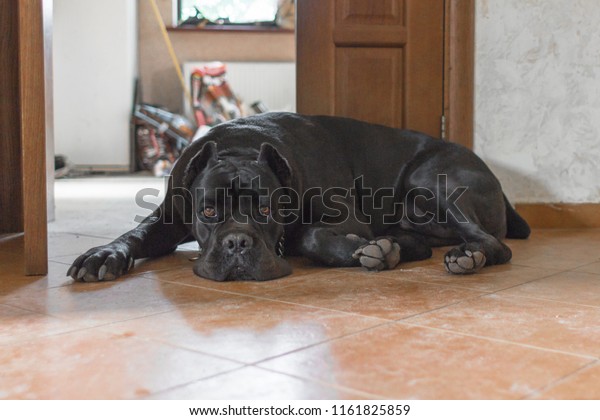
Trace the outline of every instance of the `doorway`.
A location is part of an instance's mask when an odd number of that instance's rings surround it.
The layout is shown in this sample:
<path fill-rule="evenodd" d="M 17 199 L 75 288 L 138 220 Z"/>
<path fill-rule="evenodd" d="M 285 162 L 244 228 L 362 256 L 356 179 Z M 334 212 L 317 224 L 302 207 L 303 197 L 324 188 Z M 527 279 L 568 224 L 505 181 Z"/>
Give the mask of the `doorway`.
<path fill-rule="evenodd" d="M 409 127 L 437 135 L 444 134 L 451 140 L 471 147 L 473 132 L 473 68 L 474 0 L 384 0 L 376 2 L 365 0 L 337 0 L 333 2 L 305 0 L 297 3 L 297 97 L 297 112 L 346 115 L 391 125 Z M 39 133 L 47 131 L 42 112 L 35 112 L 44 109 L 43 94 L 29 104 L 23 100 L 20 104 L 20 118 L 10 118 L 10 112 L 3 113 L 3 122 L 19 121 L 18 128 L 4 133 L 16 133 L 10 142 L 3 142 L 8 153 L 2 156 L 13 163 L 5 166 L 3 179 L 15 182 L 3 182 L 0 194 L 11 199 L 2 200 L 1 212 L 4 232 L 25 232 L 24 247 L 26 273 L 43 274 L 47 269 L 46 190 L 44 169 L 45 149 Z M 19 49 L 11 49 L 14 60 L 5 60 L 8 77 L 4 83 L 15 96 L 24 97 L 24 92 L 43 91 L 44 59 L 42 6 L 52 5 L 52 0 L 38 0 L 22 6 L 17 1 L 3 2 L 8 12 L 1 15 L 14 39 L 9 43 L 29 52 L 21 57 L 32 60 L 36 70 L 19 62 Z M 20 18 L 29 23 L 20 27 L 24 31 L 35 31 L 34 35 L 20 33 L 16 24 Z M 434 76 L 428 83 L 418 77 L 424 75 Z M 28 81 L 15 90 L 19 78 Z M 431 18 L 434 24 L 426 23 Z M 27 126 L 21 123 L 26 118 Z"/>

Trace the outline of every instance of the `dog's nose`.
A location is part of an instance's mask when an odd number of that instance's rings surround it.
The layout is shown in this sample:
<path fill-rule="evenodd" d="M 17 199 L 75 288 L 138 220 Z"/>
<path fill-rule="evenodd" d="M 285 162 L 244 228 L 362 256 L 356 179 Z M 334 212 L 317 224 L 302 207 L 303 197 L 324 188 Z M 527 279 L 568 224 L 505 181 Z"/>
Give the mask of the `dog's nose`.
<path fill-rule="evenodd" d="M 253 246 L 253 239 L 249 236 L 243 233 L 233 233 L 228 235 L 224 238 L 222 242 L 223 248 L 231 254 L 238 253 L 242 254 Z"/>

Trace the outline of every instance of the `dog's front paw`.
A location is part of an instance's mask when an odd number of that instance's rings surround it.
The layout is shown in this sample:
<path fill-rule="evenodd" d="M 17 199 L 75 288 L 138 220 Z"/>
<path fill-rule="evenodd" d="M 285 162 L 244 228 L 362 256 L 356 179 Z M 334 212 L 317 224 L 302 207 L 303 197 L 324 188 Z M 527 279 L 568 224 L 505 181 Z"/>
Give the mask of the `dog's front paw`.
<path fill-rule="evenodd" d="M 92 282 L 107 280 L 114 280 L 129 271 L 134 266 L 134 260 L 130 254 L 128 247 L 122 244 L 111 244 L 103 246 L 96 247 L 89 250 L 77 258 L 69 269 L 67 275 L 77 281 Z"/>
<path fill-rule="evenodd" d="M 400 254 L 401 250 L 399 244 L 388 238 L 379 238 L 359 247 L 353 254 L 353 258 L 358 259 L 363 267 L 367 268 L 368 270 L 381 271 L 379 270 L 393 269 L 400 261 Z"/>
<path fill-rule="evenodd" d="M 458 248 L 455 248 L 446 253 L 444 260 L 444 265 L 447 271 L 452 274 L 473 274 L 479 271 L 486 264 L 486 257 L 482 250 L 477 246 L 470 244 L 465 244 Z"/>

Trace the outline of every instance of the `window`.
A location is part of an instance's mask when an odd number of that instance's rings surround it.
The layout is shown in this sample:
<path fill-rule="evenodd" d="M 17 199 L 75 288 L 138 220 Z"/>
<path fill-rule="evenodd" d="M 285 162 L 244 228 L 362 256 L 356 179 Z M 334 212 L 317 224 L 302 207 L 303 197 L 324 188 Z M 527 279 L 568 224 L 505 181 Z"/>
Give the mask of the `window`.
<path fill-rule="evenodd" d="M 250 24 L 265 23 L 274 25 L 278 7 L 278 0 L 178 0 L 178 10 L 179 14 L 178 19 L 179 24 L 184 24 L 186 21 L 191 24 L 197 25 L 203 22 L 207 23 L 228 24 Z"/>

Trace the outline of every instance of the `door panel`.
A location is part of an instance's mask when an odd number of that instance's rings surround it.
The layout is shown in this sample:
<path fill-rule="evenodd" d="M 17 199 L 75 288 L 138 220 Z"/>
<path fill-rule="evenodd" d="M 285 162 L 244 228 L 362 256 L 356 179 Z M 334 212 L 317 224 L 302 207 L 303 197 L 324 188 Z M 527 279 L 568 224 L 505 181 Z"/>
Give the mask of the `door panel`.
<path fill-rule="evenodd" d="M 336 17 L 337 22 L 352 24 L 353 23 L 362 24 L 366 23 L 375 24 L 383 24 L 402 25 L 402 11 L 403 1 L 389 0 L 372 1 L 350 0 L 337 0 Z"/>
<path fill-rule="evenodd" d="M 297 21 L 298 111 L 302 113 L 348 116 L 376 123 L 420 130 L 436 136 L 440 136 L 440 120 L 443 108 L 444 24 L 444 0 L 337 0 L 333 2 L 318 0 L 302 0 L 297 3 Z"/>
<path fill-rule="evenodd" d="M 336 48 L 335 70 L 335 115 L 341 115 L 367 121 L 372 121 L 391 126 L 402 126 L 403 91 L 402 87 L 403 50 L 395 48 L 360 48 Z M 390 86 L 397 87 L 390 90 Z M 363 82 L 366 78 L 368 83 Z"/>

